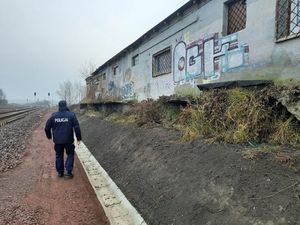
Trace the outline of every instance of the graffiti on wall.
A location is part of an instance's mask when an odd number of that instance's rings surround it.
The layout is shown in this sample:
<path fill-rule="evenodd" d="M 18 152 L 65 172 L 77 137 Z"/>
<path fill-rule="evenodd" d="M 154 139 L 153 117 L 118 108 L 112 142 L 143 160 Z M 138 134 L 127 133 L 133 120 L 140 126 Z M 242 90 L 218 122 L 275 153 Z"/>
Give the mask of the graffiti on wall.
<path fill-rule="evenodd" d="M 134 97 L 134 82 L 132 80 L 132 70 L 129 68 L 128 68 L 123 75 L 123 81 L 124 85 L 121 88 L 121 95 L 123 99 L 129 99 Z"/>
<path fill-rule="evenodd" d="M 114 88 L 115 90 L 116 88 L 114 81 L 109 81 L 108 86 L 108 90 L 109 92 L 113 92 Z"/>
<path fill-rule="evenodd" d="M 107 94 L 110 96 L 117 97 L 119 93 L 119 90 L 114 80 L 110 80 L 107 85 Z"/>
<path fill-rule="evenodd" d="M 216 33 L 204 39 L 200 39 L 188 44 L 184 41 L 178 42 L 174 49 L 174 53 L 173 74 L 175 83 L 190 81 L 197 77 L 201 77 L 205 80 L 218 80 L 221 76 L 222 72 L 230 71 L 231 69 L 240 67 L 248 64 L 249 52 L 249 45 L 239 43 L 237 33 L 220 38 L 218 33 Z"/>
<path fill-rule="evenodd" d="M 126 83 L 121 89 L 121 94 L 124 99 L 133 98 L 134 96 L 134 82 L 128 82 L 130 83 Z"/>

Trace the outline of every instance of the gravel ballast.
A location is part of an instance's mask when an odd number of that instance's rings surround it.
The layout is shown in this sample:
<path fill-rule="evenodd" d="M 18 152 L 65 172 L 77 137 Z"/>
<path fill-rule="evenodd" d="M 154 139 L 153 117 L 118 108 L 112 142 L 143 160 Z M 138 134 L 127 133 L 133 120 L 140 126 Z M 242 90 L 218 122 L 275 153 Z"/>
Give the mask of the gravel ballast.
<path fill-rule="evenodd" d="M 0 172 L 4 172 L 17 166 L 20 162 L 26 148 L 27 139 L 31 135 L 31 131 L 40 123 L 42 115 L 46 113 L 46 109 L 41 109 L 31 113 L 24 118 L 14 122 L 5 125 L 0 128 Z"/>

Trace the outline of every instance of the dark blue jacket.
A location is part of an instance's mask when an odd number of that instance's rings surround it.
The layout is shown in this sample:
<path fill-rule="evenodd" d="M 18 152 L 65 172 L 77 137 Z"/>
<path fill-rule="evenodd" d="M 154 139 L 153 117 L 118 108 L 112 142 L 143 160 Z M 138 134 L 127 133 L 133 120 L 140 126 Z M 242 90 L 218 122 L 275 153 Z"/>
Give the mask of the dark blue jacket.
<path fill-rule="evenodd" d="M 74 112 L 70 112 L 68 108 L 66 107 L 60 107 L 58 112 L 53 113 L 52 115 L 48 120 L 45 127 L 45 132 L 48 139 L 51 139 L 53 133 L 53 142 L 56 144 L 69 144 L 74 142 L 74 130 L 78 142 L 79 141 L 81 140 L 81 134 L 80 127 L 78 121 Z M 52 133 L 51 135 L 51 131 L 52 129 Z"/>

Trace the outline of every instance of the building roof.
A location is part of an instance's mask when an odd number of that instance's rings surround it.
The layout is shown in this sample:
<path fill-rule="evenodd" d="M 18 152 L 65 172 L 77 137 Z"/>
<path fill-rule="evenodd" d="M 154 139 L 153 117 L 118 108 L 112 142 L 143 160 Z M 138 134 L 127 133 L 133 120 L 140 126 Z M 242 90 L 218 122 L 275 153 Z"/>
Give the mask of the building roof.
<path fill-rule="evenodd" d="M 159 34 L 159 30 L 163 27 L 170 24 L 170 22 L 179 17 L 180 17 L 187 11 L 191 8 L 196 5 L 201 6 L 212 0 L 191 0 L 185 4 L 169 16 L 152 28 L 131 44 L 118 53 L 107 61 L 94 71 L 91 75 L 94 76 L 98 74 L 102 71 L 110 64 L 114 63 L 119 58 L 123 56 L 127 53 L 135 49 L 141 44 L 149 40 L 150 37 L 154 37 L 152 36 L 155 35 Z M 92 77 L 89 77 L 85 80 L 87 80 Z"/>

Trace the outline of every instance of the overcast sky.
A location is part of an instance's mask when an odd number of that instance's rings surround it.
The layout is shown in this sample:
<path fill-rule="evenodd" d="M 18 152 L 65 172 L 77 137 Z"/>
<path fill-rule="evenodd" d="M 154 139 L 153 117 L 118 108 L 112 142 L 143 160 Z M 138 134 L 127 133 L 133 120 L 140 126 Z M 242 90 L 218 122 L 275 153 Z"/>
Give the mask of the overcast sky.
<path fill-rule="evenodd" d="M 121 0 L 115 1 L 105 0 L 0 0 L 0 88 L 6 93 L 7 99 L 14 102 L 19 101 L 33 100 L 33 92 L 37 92 L 37 96 L 40 100 L 47 99 L 47 92 L 53 93 L 54 99 L 58 98 L 55 93 L 59 84 L 67 80 L 74 81 L 80 80 L 80 70 L 86 62 L 92 62 L 99 66 L 131 43 L 187 2 L 189 0 Z"/>

